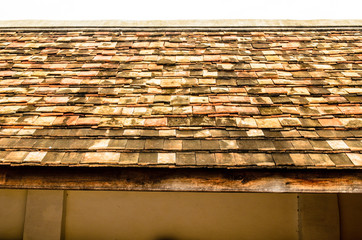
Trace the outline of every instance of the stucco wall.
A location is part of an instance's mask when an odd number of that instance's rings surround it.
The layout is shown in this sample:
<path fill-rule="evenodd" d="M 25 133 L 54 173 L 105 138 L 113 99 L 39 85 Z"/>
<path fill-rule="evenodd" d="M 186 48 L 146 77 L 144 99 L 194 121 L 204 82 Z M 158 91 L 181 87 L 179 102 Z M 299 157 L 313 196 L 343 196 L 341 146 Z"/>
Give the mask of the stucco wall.
<path fill-rule="evenodd" d="M 92 192 L 70 191 L 67 200 L 65 234 L 65 239 L 148 239 L 152 240 L 161 239 L 252 239 L 276 239 L 280 240 L 285 239 L 292 240 L 297 238 L 297 194 L 270 194 L 192 193 L 110 192 Z"/>

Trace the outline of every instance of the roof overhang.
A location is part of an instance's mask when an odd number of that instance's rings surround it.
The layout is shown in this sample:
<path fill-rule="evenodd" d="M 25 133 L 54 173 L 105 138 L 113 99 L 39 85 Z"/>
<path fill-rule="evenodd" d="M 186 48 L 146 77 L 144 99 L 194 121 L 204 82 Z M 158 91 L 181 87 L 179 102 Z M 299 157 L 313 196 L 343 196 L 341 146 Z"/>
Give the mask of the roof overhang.
<path fill-rule="evenodd" d="M 205 168 L 193 169 L 145 168 L 77 167 L 20 167 L 0 166 L 0 188 L 17 189 L 39 189 L 62 190 L 106 190 L 129 191 L 160 191 L 165 192 L 169 191 L 190 192 L 257 192 L 280 193 L 362 193 L 362 170 L 358 169 L 333 170 L 321 169 L 219 169 L 211 169 Z"/>

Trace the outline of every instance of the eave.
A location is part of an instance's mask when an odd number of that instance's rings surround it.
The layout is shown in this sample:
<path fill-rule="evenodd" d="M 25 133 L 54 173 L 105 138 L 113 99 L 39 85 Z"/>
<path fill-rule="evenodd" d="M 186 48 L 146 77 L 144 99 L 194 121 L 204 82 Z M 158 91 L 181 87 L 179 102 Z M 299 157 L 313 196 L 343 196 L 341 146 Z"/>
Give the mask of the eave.
<path fill-rule="evenodd" d="M 338 170 L 326 169 L 214 169 L 203 168 L 197 169 L 144 168 L 78 167 L 20 167 L 0 166 L 0 188 L 7 189 L 39 189 L 62 190 L 104 190 L 127 191 L 155 191 L 168 192 L 172 191 L 185 192 L 238 192 L 297 193 L 362 193 L 362 169 L 342 169 Z"/>

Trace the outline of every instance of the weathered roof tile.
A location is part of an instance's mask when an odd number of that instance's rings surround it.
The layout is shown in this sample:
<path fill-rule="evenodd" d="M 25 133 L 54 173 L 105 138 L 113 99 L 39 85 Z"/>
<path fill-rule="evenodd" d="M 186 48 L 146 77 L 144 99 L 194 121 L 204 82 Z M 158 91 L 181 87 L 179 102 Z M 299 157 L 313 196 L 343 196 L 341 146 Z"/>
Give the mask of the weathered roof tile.
<path fill-rule="evenodd" d="M 145 149 L 163 149 L 164 143 L 164 139 L 147 139 L 145 142 Z"/>
<path fill-rule="evenodd" d="M 312 150 L 313 148 L 309 141 L 307 140 L 295 140 L 291 141 L 291 142 L 293 146 L 296 150 Z"/>
<path fill-rule="evenodd" d="M 130 139 L 128 140 L 127 141 L 126 148 L 132 150 L 140 150 L 144 149 L 145 145 L 145 140 L 140 140 Z"/>
<path fill-rule="evenodd" d="M 176 162 L 176 153 L 158 153 L 158 158 L 157 163 L 160 164 L 175 164 Z"/>
<path fill-rule="evenodd" d="M 259 128 L 282 128 L 282 127 L 278 119 L 276 118 L 268 118 L 270 119 L 264 118 L 266 119 L 255 119 L 257 124 Z"/>
<path fill-rule="evenodd" d="M 139 161 L 138 159 L 139 164 L 149 165 L 150 164 L 157 164 L 158 160 L 158 154 L 156 153 L 150 153 L 143 152 L 139 153 Z"/>
<path fill-rule="evenodd" d="M 120 158 L 120 153 L 112 152 L 86 152 L 84 158 L 82 161 L 82 163 L 94 163 L 109 164 L 113 164 L 118 163 L 118 162 Z"/>
<path fill-rule="evenodd" d="M 206 153 L 196 153 L 196 164 L 199 165 L 216 165 L 215 153 L 208 153 L 204 152 Z"/>
<path fill-rule="evenodd" d="M 124 149 L 126 148 L 127 140 L 128 139 L 111 139 L 108 144 L 107 149 Z"/>
<path fill-rule="evenodd" d="M 362 166 L 362 154 L 360 153 L 346 153 L 346 154 L 349 158 L 351 162 L 354 162 L 352 163 L 356 166 Z"/>
<path fill-rule="evenodd" d="M 120 153 L 119 164 L 129 165 L 127 164 L 132 165 L 136 165 L 139 161 L 139 153 L 122 153 L 122 152 Z"/>
<path fill-rule="evenodd" d="M 292 159 L 289 154 L 285 153 L 274 153 L 273 152 L 272 157 L 274 161 L 277 166 L 283 166 L 294 165 L 294 163 Z"/>
<path fill-rule="evenodd" d="M 216 164 L 219 165 L 228 165 L 230 166 L 235 165 L 234 154 L 230 153 L 215 153 Z"/>
<path fill-rule="evenodd" d="M 313 162 L 315 166 L 335 166 L 334 162 L 331 160 L 327 154 L 309 154 L 309 156 Z"/>
<path fill-rule="evenodd" d="M 47 153 L 42 160 L 42 164 L 51 165 L 57 165 L 61 163 L 63 158 L 65 154 L 64 152 L 47 152 Z"/>
<path fill-rule="evenodd" d="M 29 153 L 30 152 L 22 151 L 15 151 L 11 152 L 7 153 L 9 154 L 4 154 L 3 159 L 2 161 L 5 162 L 15 163 L 19 163 L 23 162 L 26 157 Z"/>
<path fill-rule="evenodd" d="M 335 153 L 333 154 L 328 154 L 328 155 L 333 162 L 337 167 L 350 167 L 355 165 L 350 161 L 350 160 L 348 156 L 344 153 Z"/>
<path fill-rule="evenodd" d="M 292 160 L 296 166 L 310 166 L 314 165 L 313 161 L 312 160 L 309 155 L 309 154 L 292 153 L 291 152 L 290 156 Z"/>
<path fill-rule="evenodd" d="M 193 152 L 177 152 L 176 155 L 176 164 L 179 165 L 189 165 L 191 166 L 196 164 L 195 155 L 195 153 Z"/>
<path fill-rule="evenodd" d="M 331 149 L 338 150 L 349 149 L 349 148 L 343 140 L 328 140 L 327 143 L 333 148 Z"/>
<path fill-rule="evenodd" d="M 220 148 L 219 141 L 217 140 L 200 140 L 201 145 L 200 149 L 205 150 L 220 150 Z"/>

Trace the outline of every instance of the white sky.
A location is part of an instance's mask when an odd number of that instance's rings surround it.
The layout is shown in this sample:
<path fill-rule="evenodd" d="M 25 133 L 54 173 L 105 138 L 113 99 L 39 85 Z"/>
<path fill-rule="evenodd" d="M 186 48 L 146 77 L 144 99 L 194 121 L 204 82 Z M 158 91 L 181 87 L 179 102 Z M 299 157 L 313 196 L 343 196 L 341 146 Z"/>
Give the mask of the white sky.
<path fill-rule="evenodd" d="M 3 0 L 1 3 L 1 9 L 0 20 L 16 20 L 35 19 L 58 20 L 162 20 L 203 19 L 362 19 L 362 0 L 254 0 L 178 0 L 109 0 Z"/>

